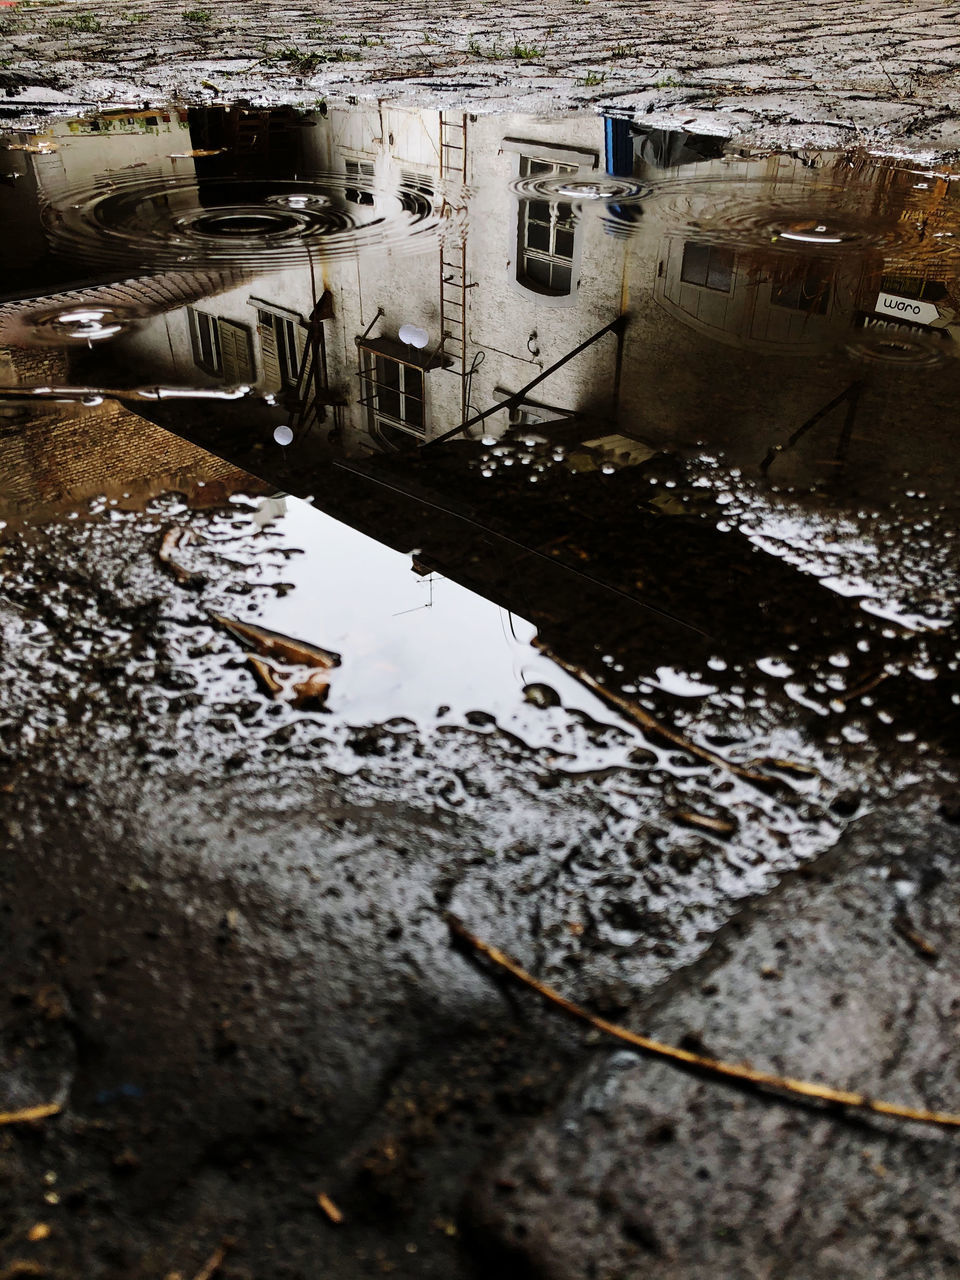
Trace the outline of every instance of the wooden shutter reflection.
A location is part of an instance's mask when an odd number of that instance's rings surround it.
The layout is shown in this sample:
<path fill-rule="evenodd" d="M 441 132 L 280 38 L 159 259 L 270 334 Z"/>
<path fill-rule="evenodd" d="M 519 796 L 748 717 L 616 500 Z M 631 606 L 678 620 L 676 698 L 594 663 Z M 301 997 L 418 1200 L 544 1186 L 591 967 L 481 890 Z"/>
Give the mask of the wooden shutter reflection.
<path fill-rule="evenodd" d="M 189 306 L 187 311 L 192 352 L 194 364 L 199 368 L 203 368 L 204 364 L 199 334 L 199 327 L 198 314 L 195 308 Z"/>
<path fill-rule="evenodd" d="M 264 386 L 269 389 L 281 389 L 282 379 L 273 317 L 270 312 L 258 310 L 258 332 L 260 343 Z"/>
<path fill-rule="evenodd" d="M 219 326 L 223 379 L 229 383 L 248 383 L 254 381 L 254 370 L 250 331 L 246 326 L 227 319 L 219 319 Z"/>

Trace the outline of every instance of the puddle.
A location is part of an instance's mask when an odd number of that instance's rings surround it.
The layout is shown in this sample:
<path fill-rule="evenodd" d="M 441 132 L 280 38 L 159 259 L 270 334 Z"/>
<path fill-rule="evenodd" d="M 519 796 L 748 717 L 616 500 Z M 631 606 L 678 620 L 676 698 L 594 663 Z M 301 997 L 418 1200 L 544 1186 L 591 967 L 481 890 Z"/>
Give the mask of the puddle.
<path fill-rule="evenodd" d="M 503 992 L 449 949 L 447 911 L 582 1005 L 647 1031 L 658 999 L 711 990 L 714 960 L 760 921 L 770 936 L 731 987 L 768 1030 L 725 1055 L 909 1101 L 909 1086 L 874 1089 L 865 1064 L 901 1063 L 868 1028 L 927 1027 L 917 1044 L 950 1040 L 915 1011 L 948 980 L 949 911 L 933 893 L 948 855 L 960 707 L 956 449 L 960 197 L 953 173 L 859 152 L 737 153 L 718 140 L 588 115 L 531 118 L 323 104 L 313 109 L 128 110 L 0 137 L 0 819 L 9 943 L 10 1106 L 64 1102 L 50 1128 L 10 1135 L 28 1265 L 39 1211 L 91 1275 L 148 1264 L 161 1275 L 230 1274 L 479 1275 L 457 1223 L 467 1177 L 505 1136 L 552 1104 L 570 1064 L 596 1049 Z M 784 905 L 800 887 L 832 984 L 806 988 Z M 716 1029 L 739 1025 L 720 1007 L 673 1030 L 713 1054 Z M 928 1053 L 916 1087 L 925 1105 L 954 1106 Z M 606 1197 L 621 1157 L 604 1129 L 601 1223 L 620 1224 Z M 782 1051 L 802 1003 L 825 1028 Z M 682 1115 L 740 1115 L 707 1093 Z M 832 849 L 823 880 L 787 876 Z M 851 940 L 851 966 L 832 964 L 834 927 Z M 628 1217 L 631 1271 L 649 1236 Z M 659 1144 L 660 1120 L 629 1148 Z"/>
<path fill-rule="evenodd" d="M 118 640 L 105 614 L 89 634 L 57 582 L 58 564 L 108 563 L 135 546 L 130 584 L 163 581 L 167 655 L 190 697 L 151 687 L 156 666 L 126 667 L 125 688 L 147 724 L 212 769 L 246 740 L 266 760 L 310 758 L 377 795 L 426 792 L 443 808 L 477 810 L 463 778 L 484 776 L 487 795 L 528 769 L 531 796 L 571 782 L 598 787 L 608 808 L 607 848 L 642 830 L 688 881 L 675 927 L 683 955 L 700 947 L 718 903 L 755 891 L 831 843 L 847 818 L 938 768 L 939 751 L 956 746 L 957 472 L 948 436 L 957 402 L 960 197 L 953 175 L 861 153 L 740 154 L 712 138 L 666 133 L 588 115 L 551 119 L 324 106 L 316 110 L 195 109 L 57 121 L 44 135 L 1 138 L 0 482 L 12 626 L 34 671 L 22 739 L 34 744 L 73 714 L 48 691 Z M 248 655 L 217 614 L 335 650 L 343 660 L 308 687 L 298 664 Z M 618 946 L 639 946 L 643 921 L 625 910 L 605 932 Z M 667 913 L 680 892 L 649 870 L 648 900 Z M 129 708 L 115 690 L 111 733 L 122 739 Z M 74 649 L 59 653 L 54 620 L 66 624 Z M 390 740 L 389 760 L 365 733 L 371 725 Z"/>

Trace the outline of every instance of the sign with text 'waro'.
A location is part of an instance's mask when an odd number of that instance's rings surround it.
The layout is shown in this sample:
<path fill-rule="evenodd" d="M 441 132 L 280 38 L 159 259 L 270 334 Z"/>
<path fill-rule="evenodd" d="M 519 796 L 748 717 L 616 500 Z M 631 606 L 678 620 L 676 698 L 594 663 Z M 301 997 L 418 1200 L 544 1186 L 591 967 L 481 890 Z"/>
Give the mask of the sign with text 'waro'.
<path fill-rule="evenodd" d="M 890 317 L 921 324 L 932 324 L 940 317 L 937 307 L 932 303 L 902 297 L 880 291 L 875 306 L 875 311 Z"/>

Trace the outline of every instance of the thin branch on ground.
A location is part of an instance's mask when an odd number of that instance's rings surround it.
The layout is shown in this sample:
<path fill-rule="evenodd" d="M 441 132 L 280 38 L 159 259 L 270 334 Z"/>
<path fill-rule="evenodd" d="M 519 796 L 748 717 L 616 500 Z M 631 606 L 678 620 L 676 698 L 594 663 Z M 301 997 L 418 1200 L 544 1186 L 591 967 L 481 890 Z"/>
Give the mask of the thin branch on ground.
<path fill-rule="evenodd" d="M 486 959 L 520 983 L 539 994 L 541 998 L 598 1031 L 630 1045 L 646 1054 L 694 1068 L 708 1074 L 791 1095 L 901 1119 L 948 1127 L 960 1127 L 960 1114 L 931 1111 L 874 1099 L 864 1094 L 757 1070 L 748 1066 L 714 1059 L 658 1041 L 612 1023 L 587 1011 L 528 973 L 497 948 L 469 932 L 459 919 L 449 915 L 448 924 L 454 940 Z"/>
<path fill-rule="evenodd" d="M 210 1280 L 220 1268 L 226 1257 L 226 1247 L 221 1245 L 214 1252 L 196 1275 L 194 1280 Z"/>
<path fill-rule="evenodd" d="M 61 1105 L 57 1103 L 49 1103 L 12 1111 L 0 1112 L 0 1126 L 35 1121 L 57 1114 L 61 1111 Z"/>
<path fill-rule="evenodd" d="M 316 1198 L 318 1206 L 332 1224 L 338 1225 L 342 1224 L 344 1220 L 344 1215 L 341 1209 L 336 1204 L 329 1195 L 323 1192 L 319 1192 Z"/>
<path fill-rule="evenodd" d="M 634 723 L 650 736 L 664 740 L 705 762 L 733 773 L 763 790 L 774 790 L 782 786 L 781 782 L 767 774 L 729 760 L 725 757 L 697 743 L 672 726 L 662 722 L 633 700 L 599 682 L 582 668 L 561 658 L 554 650 L 535 640 L 534 645 L 549 659 L 564 670 L 603 701 Z"/>

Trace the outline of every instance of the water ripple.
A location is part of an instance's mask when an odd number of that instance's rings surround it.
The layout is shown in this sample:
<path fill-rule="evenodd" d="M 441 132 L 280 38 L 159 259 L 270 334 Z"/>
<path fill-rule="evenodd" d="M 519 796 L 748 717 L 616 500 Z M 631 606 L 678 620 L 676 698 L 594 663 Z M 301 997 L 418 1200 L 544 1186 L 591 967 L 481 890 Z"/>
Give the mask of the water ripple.
<path fill-rule="evenodd" d="M 650 194 L 651 188 L 630 179 L 605 175 L 585 177 L 574 175 L 540 175 L 518 179 L 511 184 L 513 191 L 523 199 L 530 199 L 567 202 L 577 204 L 585 202 L 607 204 L 639 203 Z"/>
<path fill-rule="evenodd" d="M 416 183 L 405 180 L 388 189 L 368 179 L 329 173 L 293 180 L 268 180 L 131 177 L 69 191 L 44 209 L 44 220 L 55 249 L 85 263 L 178 266 L 286 267 L 311 260 L 352 257 L 369 250 L 419 252 L 435 244 L 445 220 L 441 200 L 418 179 Z"/>
<path fill-rule="evenodd" d="M 866 191 L 859 193 L 855 183 L 772 182 L 767 178 L 747 179 L 739 176 L 732 178 L 673 180 L 655 187 L 644 207 L 669 225 L 671 233 L 737 249 L 760 249 L 822 257 L 836 257 L 895 249 L 911 237 L 911 226 L 893 211 L 878 210 Z"/>

